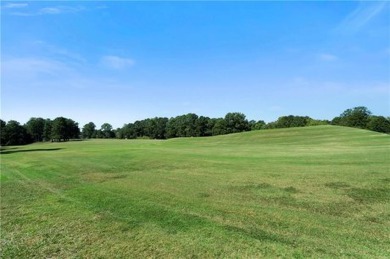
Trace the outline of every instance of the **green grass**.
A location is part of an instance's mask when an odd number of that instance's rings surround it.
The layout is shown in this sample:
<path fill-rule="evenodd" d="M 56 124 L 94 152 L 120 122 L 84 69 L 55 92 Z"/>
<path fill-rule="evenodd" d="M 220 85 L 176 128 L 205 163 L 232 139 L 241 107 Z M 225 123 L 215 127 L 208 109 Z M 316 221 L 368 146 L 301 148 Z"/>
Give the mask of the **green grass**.
<path fill-rule="evenodd" d="M 61 143 L 47 143 L 18 147 L 9 147 L 1 151 L 1 258 L 44 258 L 85 257 L 89 258 L 190 257 L 325 257 L 390 258 L 390 136 L 358 129 L 330 126 L 315 127 L 268 130 L 204 138 L 183 138 L 164 141 L 154 140 L 96 140 Z"/>

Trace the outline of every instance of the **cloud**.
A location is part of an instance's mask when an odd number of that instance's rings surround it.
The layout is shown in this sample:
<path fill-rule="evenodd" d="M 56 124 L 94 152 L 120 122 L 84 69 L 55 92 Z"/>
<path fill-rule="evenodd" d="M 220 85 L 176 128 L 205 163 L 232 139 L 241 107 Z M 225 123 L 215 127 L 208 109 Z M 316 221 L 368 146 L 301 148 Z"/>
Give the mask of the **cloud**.
<path fill-rule="evenodd" d="M 36 58 L 32 57 L 30 58 L 17 58 L 7 59 L 3 60 L 2 65 L 2 72 L 3 78 L 11 78 L 19 80 L 26 79 L 31 79 L 43 76 L 58 76 L 63 75 L 67 73 L 71 70 L 67 65 L 61 62 L 53 60 L 41 58 Z"/>
<path fill-rule="evenodd" d="M 63 60 L 74 63 L 83 64 L 87 63 L 87 61 L 84 57 L 77 53 L 75 53 L 67 49 L 50 44 L 44 41 L 38 41 L 40 40 L 32 42 L 35 47 L 39 47 L 37 48 L 45 53 L 45 54 L 57 59 Z"/>
<path fill-rule="evenodd" d="M 46 7 L 48 8 L 43 8 L 39 10 L 39 13 L 42 14 L 59 14 L 63 12 L 64 11 L 60 8 L 56 7 Z"/>
<path fill-rule="evenodd" d="M 45 57 L 39 57 L 14 57 L 4 58 L 2 62 L 2 85 L 3 89 L 12 89 L 13 92 L 24 89 L 36 89 L 42 91 L 41 87 L 45 89 L 108 89 L 106 88 L 125 90 L 131 88 L 128 82 L 124 82 L 117 78 L 107 78 L 89 70 L 83 66 L 78 64 L 66 62 L 56 59 Z"/>
<path fill-rule="evenodd" d="M 23 8 L 28 7 L 28 4 L 26 3 L 9 3 L 5 5 L 2 7 L 8 9 L 17 8 Z"/>
<path fill-rule="evenodd" d="M 377 16 L 383 12 L 388 4 L 386 1 L 370 2 L 372 1 L 361 1 L 356 9 L 353 11 L 344 19 L 336 30 L 340 32 L 356 32 L 371 21 Z"/>
<path fill-rule="evenodd" d="M 47 7 L 41 8 L 36 11 L 22 12 L 13 12 L 9 13 L 12 15 L 19 16 L 30 16 L 49 15 L 54 15 L 70 13 L 76 13 L 85 10 L 85 8 L 83 7 L 77 7 L 61 6 L 57 6 L 55 7 Z"/>
<path fill-rule="evenodd" d="M 337 56 L 330 54 L 326 53 L 322 53 L 318 55 L 318 57 L 321 61 L 332 62 L 330 61 L 335 61 L 339 59 Z"/>
<path fill-rule="evenodd" d="M 109 56 L 103 56 L 101 59 L 100 63 L 104 66 L 111 69 L 119 70 L 131 67 L 135 64 L 135 61 L 132 59 L 115 56 L 107 55 Z"/>

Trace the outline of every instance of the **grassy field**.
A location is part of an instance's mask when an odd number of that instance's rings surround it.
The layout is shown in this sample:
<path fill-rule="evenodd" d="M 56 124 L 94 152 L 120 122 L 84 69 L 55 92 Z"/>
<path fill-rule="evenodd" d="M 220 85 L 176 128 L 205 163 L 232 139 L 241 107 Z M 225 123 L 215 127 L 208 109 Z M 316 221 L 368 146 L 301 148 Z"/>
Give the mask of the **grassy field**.
<path fill-rule="evenodd" d="M 390 136 L 363 130 L 331 126 L 311 127 L 259 131 L 204 138 L 186 138 L 166 140 L 96 140 L 60 143 L 44 143 L 3 149 L 1 156 L 1 258 L 44 258 L 85 257 L 89 258 L 190 257 L 353 257 L 362 258 L 375 257 L 390 258 Z"/>

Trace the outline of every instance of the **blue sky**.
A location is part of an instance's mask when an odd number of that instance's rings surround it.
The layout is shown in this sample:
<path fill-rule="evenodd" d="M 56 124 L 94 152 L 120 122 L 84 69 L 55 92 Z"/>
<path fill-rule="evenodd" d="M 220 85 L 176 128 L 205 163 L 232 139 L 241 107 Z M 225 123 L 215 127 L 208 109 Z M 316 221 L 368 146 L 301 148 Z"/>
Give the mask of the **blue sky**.
<path fill-rule="evenodd" d="M 312 2 L 131 2 L 124 1 L 110 2 L 97 1 L 47 2 L 1 1 L 1 119 L 6 120 L 15 119 L 24 124 L 30 117 L 54 118 L 60 116 L 71 118 L 83 125 L 92 120 L 98 127 L 106 121 L 116 127 L 140 119 L 158 116 L 171 117 L 191 112 L 209 117 L 222 117 L 228 112 L 242 112 L 250 119 L 272 121 L 283 115 L 305 115 L 320 119 L 332 119 L 348 108 L 366 105 L 374 114 L 390 116 L 390 2 L 356 2 L 352 1 Z"/>

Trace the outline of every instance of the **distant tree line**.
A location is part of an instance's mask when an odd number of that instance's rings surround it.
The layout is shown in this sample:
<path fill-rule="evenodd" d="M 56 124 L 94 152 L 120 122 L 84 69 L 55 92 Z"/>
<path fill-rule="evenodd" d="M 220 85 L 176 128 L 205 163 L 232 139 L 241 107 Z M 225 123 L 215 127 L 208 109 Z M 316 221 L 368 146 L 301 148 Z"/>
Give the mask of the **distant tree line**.
<path fill-rule="evenodd" d="M 197 115 L 193 113 L 179 116 L 168 119 L 169 118 L 156 117 L 138 121 L 132 123 L 126 124 L 121 128 L 117 130 L 116 135 L 117 138 L 135 138 L 146 137 L 156 139 L 161 139 L 181 137 L 192 137 L 209 136 L 226 134 L 247 131 L 254 129 L 257 124 L 265 125 L 265 123 L 261 121 L 257 122 L 247 120 L 245 115 L 241 113 L 229 113 L 223 118 L 211 118 Z"/>
<path fill-rule="evenodd" d="M 80 131 L 77 123 L 70 119 L 62 117 L 58 117 L 53 120 L 33 117 L 24 125 L 21 125 L 19 122 L 12 120 L 7 123 L 0 119 L 1 127 L 1 145 L 17 145 L 28 144 L 33 142 L 50 141 L 67 141 L 71 139 L 76 139 L 80 137 Z"/>
<path fill-rule="evenodd" d="M 1 125 L 1 145 L 17 145 L 28 144 L 33 142 L 50 141 L 67 141 L 71 139 L 109 138 L 128 139 L 142 138 L 163 139 L 182 137 L 192 137 L 213 136 L 255 130 L 310 126 L 331 124 L 336 125 L 359 128 L 390 134 L 390 118 L 381 116 L 372 115 L 370 111 L 365 107 L 356 107 L 354 108 L 345 110 L 340 116 L 336 117 L 331 121 L 325 120 L 318 120 L 305 116 L 294 116 L 292 115 L 279 117 L 275 122 L 266 123 L 262 120 L 256 121 L 252 120 L 248 121 L 243 113 L 235 112 L 228 113 L 222 118 L 211 118 L 190 113 L 170 118 L 162 117 L 158 117 L 135 121 L 134 123 L 125 124 L 122 128 L 114 129 L 110 123 L 104 123 L 98 130 L 92 121 L 84 125 L 81 132 L 77 123 L 70 119 L 62 117 L 58 117 L 53 120 L 40 118 L 31 118 L 26 124 L 22 125 L 18 122 L 13 120 L 6 122 L 0 119 Z"/>
<path fill-rule="evenodd" d="M 340 116 L 334 118 L 331 122 L 331 124 L 336 125 L 351 127 L 372 130 L 370 131 L 375 131 L 390 134 L 390 117 L 378 116 L 373 115 L 366 107 L 360 106 L 354 108 L 345 110 Z"/>

